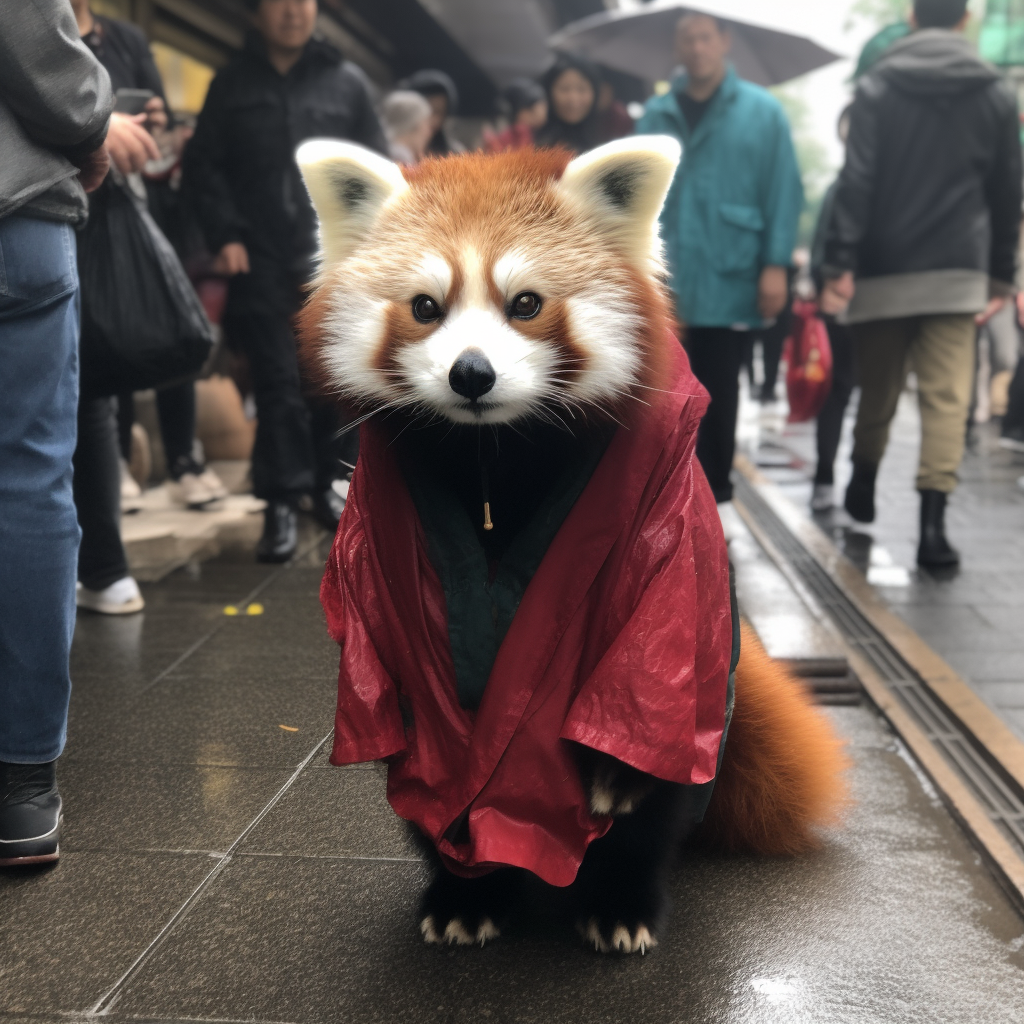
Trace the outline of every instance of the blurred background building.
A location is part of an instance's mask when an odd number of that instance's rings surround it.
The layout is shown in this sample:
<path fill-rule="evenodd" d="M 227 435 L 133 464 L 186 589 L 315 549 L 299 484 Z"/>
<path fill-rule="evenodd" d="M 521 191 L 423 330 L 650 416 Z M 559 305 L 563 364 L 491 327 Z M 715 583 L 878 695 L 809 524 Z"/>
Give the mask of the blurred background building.
<path fill-rule="evenodd" d="M 425 66 L 444 69 L 454 80 L 460 92 L 460 113 L 470 119 L 492 116 L 497 90 L 516 77 L 539 75 L 551 58 L 545 41 L 556 29 L 572 21 L 607 9 L 603 0 L 347 0 L 320 0 L 320 30 L 322 35 L 362 69 L 378 89 L 387 89 L 397 80 Z M 98 13 L 133 21 L 146 32 L 165 82 L 171 107 L 182 113 L 198 113 L 212 75 L 242 43 L 250 14 L 243 0 L 94 0 L 92 7 Z M 622 82 L 625 92 L 630 93 L 629 82 Z"/>

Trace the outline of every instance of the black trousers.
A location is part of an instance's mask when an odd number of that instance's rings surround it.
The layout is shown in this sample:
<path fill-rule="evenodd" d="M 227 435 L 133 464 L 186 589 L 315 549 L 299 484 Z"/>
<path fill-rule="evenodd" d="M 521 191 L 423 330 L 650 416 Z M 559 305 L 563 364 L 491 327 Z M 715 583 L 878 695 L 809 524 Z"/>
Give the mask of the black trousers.
<path fill-rule="evenodd" d="M 300 495 L 328 487 L 333 479 L 345 474 L 339 458 L 338 419 L 334 407 L 325 400 L 312 399 L 307 402 L 302 385 L 292 324 L 293 309 L 273 312 L 233 312 L 224 318 L 224 331 L 229 344 L 247 356 L 257 411 L 257 430 L 252 459 L 252 476 L 255 495 L 266 500 L 294 501 Z"/>
<path fill-rule="evenodd" d="M 78 411 L 78 440 L 73 462 L 74 469 L 73 490 L 79 523 L 82 533 L 78 564 L 78 580 L 87 588 L 101 590 L 129 574 L 127 560 L 120 533 L 120 482 L 119 451 L 114 399 L 81 397 Z"/>
<path fill-rule="evenodd" d="M 825 320 L 833 357 L 833 380 L 831 390 L 817 418 L 816 433 L 818 461 L 814 481 L 816 485 L 830 485 L 834 483 L 834 464 L 841 437 L 842 425 L 848 403 L 856 382 L 854 347 L 853 338 L 849 327 L 837 323 L 830 317 Z"/>
<path fill-rule="evenodd" d="M 730 501 L 732 497 L 731 471 L 735 450 L 735 439 L 739 394 L 739 373 L 745 345 L 749 337 L 749 332 L 717 327 L 689 327 L 687 332 L 685 345 L 694 374 L 711 395 L 711 402 L 699 428 L 696 451 L 717 502 Z"/>
<path fill-rule="evenodd" d="M 195 469 L 193 451 L 196 417 L 195 385 L 192 380 L 183 383 L 156 390 L 157 413 L 168 472 L 172 479 L 178 479 L 191 469 Z M 135 417 L 133 393 L 118 395 L 117 418 L 120 453 L 126 460 L 130 460 L 131 446 L 131 430 Z"/>
<path fill-rule="evenodd" d="M 792 307 L 790 303 L 782 312 L 773 324 L 760 332 L 764 377 L 760 393 L 760 400 L 765 403 L 773 399 L 776 387 L 781 356 L 785 341 L 790 332 L 792 323 Z"/>

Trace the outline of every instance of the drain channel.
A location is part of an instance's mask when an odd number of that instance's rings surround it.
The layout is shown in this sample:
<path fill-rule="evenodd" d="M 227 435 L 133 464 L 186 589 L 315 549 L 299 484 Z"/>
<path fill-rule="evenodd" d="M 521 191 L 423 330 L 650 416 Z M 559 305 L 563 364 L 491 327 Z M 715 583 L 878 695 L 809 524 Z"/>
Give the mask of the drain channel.
<path fill-rule="evenodd" d="M 772 543 L 798 573 L 825 613 L 829 615 L 845 641 L 868 661 L 931 742 L 974 795 L 994 823 L 1020 854 L 1024 858 L 1024 794 L 1014 779 L 988 757 L 987 752 L 953 720 L 917 674 L 792 533 L 754 486 L 738 473 L 737 496 Z"/>

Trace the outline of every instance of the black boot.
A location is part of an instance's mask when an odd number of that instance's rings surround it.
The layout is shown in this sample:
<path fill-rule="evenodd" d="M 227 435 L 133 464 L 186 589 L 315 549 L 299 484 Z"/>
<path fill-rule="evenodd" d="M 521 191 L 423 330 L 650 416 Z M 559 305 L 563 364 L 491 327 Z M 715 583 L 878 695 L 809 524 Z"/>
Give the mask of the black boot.
<path fill-rule="evenodd" d="M 944 516 L 947 499 L 947 493 L 934 490 L 921 490 L 920 531 L 920 541 L 917 557 L 918 565 L 927 568 L 952 568 L 958 566 L 960 561 L 959 553 L 950 545 L 945 535 Z"/>
<path fill-rule="evenodd" d="M 265 510 L 265 520 L 263 533 L 256 549 L 256 558 L 259 563 L 284 563 L 294 556 L 297 546 L 297 513 L 291 505 L 282 501 L 269 501 Z"/>
<path fill-rule="evenodd" d="M 867 523 L 873 522 L 875 518 L 874 492 L 878 468 L 878 464 L 860 463 L 855 462 L 852 476 L 846 491 L 844 505 L 847 512 L 858 522 Z"/>
<path fill-rule="evenodd" d="M 40 764 L 17 764 L 0 762 L 0 867 L 20 866 L 52 862 L 58 860 L 62 802 L 56 783 L 55 762 Z"/>

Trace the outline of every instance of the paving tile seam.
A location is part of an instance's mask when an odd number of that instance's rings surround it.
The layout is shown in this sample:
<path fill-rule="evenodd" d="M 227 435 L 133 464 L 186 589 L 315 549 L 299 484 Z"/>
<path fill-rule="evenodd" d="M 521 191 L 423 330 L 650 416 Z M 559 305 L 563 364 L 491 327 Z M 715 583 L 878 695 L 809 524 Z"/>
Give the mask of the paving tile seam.
<path fill-rule="evenodd" d="M 423 864 L 427 862 L 425 857 L 400 857 L 357 855 L 331 854 L 306 854 L 282 852 L 253 851 L 247 853 L 243 851 L 234 855 L 238 858 L 275 858 L 297 860 L 322 860 L 368 862 L 401 863 Z"/>
<path fill-rule="evenodd" d="M 211 639 L 227 626 L 228 620 L 227 616 L 154 677 L 152 681 L 135 693 L 133 700 L 138 700 L 156 686 L 195 653 Z M 268 572 L 267 576 L 236 604 L 241 607 L 249 604 L 296 563 L 316 548 L 320 542 L 319 537 L 293 556 L 293 560 Z"/>
<path fill-rule="evenodd" d="M 280 801 L 320 751 L 333 733 L 333 726 L 331 731 L 318 741 L 288 779 L 238 836 L 225 853 L 128 968 L 100 998 L 95 1004 L 81 1015 L 88 1018 L 108 1016 L 111 1009 L 130 983 L 145 967 L 170 935 L 200 901 L 205 893 L 233 860 L 234 853 L 245 839 Z"/>
<path fill-rule="evenodd" d="M 153 848 L 143 847 L 133 848 L 120 845 L 109 847 L 67 845 L 62 838 L 61 848 L 62 853 L 87 854 L 110 854 L 114 849 L 130 856 L 152 855 L 197 856 L 213 858 L 222 858 L 227 855 L 227 851 L 220 851 L 180 848 Z"/>
<path fill-rule="evenodd" d="M 155 761 L 147 759 L 134 759 L 122 758 L 113 753 L 108 756 L 94 757 L 73 754 L 61 755 L 61 764 L 103 764 L 116 761 L 118 765 L 153 769 L 155 771 L 171 768 L 182 768 L 186 769 L 201 768 L 232 769 L 242 772 L 257 771 L 290 770 L 296 765 L 294 760 L 283 761 L 276 763 L 189 761 Z M 352 769 L 356 766 L 342 766 L 338 768 L 329 765 L 316 767 L 329 767 L 336 771 Z"/>
<path fill-rule="evenodd" d="M 110 1013 L 104 1015 L 104 1019 L 112 1024 L 123 1022 L 134 1024 L 297 1024 L 297 1022 L 248 1018 L 172 1017 L 158 1017 L 135 1014 Z M 50 1024 L 56 1018 L 72 1023 L 90 1017 L 80 1011 L 62 1011 L 56 1010 L 44 1014 L 32 1012 L 11 1012 L 0 1010 L 0 1023 L 5 1019 L 21 1021 L 26 1020 L 37 1020 L 46 1024 Z"/>

